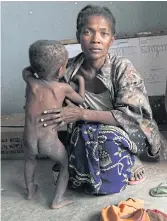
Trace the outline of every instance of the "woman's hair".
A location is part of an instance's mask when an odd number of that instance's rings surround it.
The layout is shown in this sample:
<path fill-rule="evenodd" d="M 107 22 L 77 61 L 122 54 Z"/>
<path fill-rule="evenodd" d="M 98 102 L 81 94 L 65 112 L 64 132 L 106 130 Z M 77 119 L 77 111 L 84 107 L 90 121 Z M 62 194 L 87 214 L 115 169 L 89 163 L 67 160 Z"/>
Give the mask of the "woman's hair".
<path fill-rule="evenodd" d="M 48 74 L 54 71 L 55 73 L 58 72 L 59 68 L 64 65 L 67 61 L 68 57 L 68 53 L 65 47 L 60 42 L 52 40 L 38 40 L 31 45 L 29 49 L 29 58 L 31 67 L 33 68 L 35 72 L 40 73 L 41 72 Z"/>
<path fill-rule="evenodd" d="M 79 37 L 82 29 L 87 23 L 88 17 L 90 16 L 97 15 L 104 16 L 104 17 L 109 19 L 111 23 L 111 30 L 113 35 L 115 35 L 116 30 L 115 29 L 115 19 L 112 13 L 109 9 L 110 8 L 98 6 L 92 5 L 88 5 L 82 9 L 79 13 L 77 19 L 77 38 Z"/>

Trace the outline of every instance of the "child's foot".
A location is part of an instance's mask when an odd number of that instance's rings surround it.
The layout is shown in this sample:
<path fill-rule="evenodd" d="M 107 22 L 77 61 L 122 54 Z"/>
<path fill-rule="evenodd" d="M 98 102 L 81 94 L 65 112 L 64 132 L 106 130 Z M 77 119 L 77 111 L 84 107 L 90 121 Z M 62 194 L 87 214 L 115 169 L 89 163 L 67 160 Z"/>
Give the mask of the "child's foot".
<path fill-rule="evenodd" d="M 59 209 L 68 205 L 72 203 L 73 203 L 75 202 L 71 200 L 67 200 L 63 199 L 65 200 L 62 199 L 62 200 L 58 202 L 55 200 L 53 200 L 51 207 L 51 209 Z"/>
<path fill-rule="evenodd" d="M 34 184 L 32 188 L 28 190 L 27 189 L 26 198 L 28 200 L 32 200 L 35 196 L 37 192 L 38 188 L 38 185 L 36 184 Z"/>

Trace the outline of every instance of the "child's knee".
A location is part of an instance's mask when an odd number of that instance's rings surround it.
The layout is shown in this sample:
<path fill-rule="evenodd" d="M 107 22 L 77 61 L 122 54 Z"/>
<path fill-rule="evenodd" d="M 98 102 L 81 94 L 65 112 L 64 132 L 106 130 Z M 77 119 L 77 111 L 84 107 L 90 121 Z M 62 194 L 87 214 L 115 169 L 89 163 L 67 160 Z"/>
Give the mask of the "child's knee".
<path fill-rule="evenodd" d="M 25 161 L 31 160 L 32 161 L 36 161 L 36 156 L 37 155 L 33 154 L 26 153 L 25 156 Z"/>
<path fill-rule="evenodd" d="M 63 163 L 60 167 L 60 174 L 61 174 L 65 177 L 63 178 L 67 178 L 68 180 L 69 176 L 68 166 L 65 164 L 63 166 Z"/>

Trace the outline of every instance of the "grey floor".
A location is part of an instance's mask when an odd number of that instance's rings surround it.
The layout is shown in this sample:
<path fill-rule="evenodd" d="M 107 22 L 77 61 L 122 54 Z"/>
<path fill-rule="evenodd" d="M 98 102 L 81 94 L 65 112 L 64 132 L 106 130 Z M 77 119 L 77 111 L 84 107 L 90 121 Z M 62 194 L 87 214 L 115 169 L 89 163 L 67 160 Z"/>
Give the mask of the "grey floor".
<path fill-rule="evenodd" d="M 167 197 L 163 197 L 155 198 L 150 196 L 149 193 L 150 188 L 154 187 L 163 182 L 167 182 L 167 162 L 155 163 L 145 163 L 147 178 L 144 183 L 134 186 L 129 186 L 122 192 L 118 194 L 98 197 L 76 192 L 67 189 L 65 196 L 76 201 L 72 204 L 59 210 L 52 210 L 49 208 L 53 195 L 54 188 L 51 169 L 53 162 L 46 160 L 39 160 L 36 176 L 36 181 L 39 185 L 40 188 L 36 199 L 32 201 L 26 201 L 24 198 L 25 191 L 24 187 L 23 166 L 23 160 L 3 160 L 1 166 L 2 170 L 1 181 L 2 181 L 1 188 L 1 195 L 2 203 L 1 207 L 2 221 L 47 221 L 45 220 L 54 221 L 98 221 L 100 216 L 100 212 L 103 207 L 113 204 L 117 204 L 119 201 L 124 200 L 130 197 L 145 200 L 145 208 L 156 208 L 164 212 L 167 212 Z"/>

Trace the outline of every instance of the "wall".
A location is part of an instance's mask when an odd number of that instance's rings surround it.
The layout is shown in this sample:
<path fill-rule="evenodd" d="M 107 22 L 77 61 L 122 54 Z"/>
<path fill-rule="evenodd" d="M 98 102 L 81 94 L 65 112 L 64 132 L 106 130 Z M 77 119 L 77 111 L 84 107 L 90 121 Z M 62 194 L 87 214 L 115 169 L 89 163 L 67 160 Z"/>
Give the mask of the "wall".
<path fill-rule="evenodd" d="M 1 38 L 2 42 L 1 47 L 2 58 L 1 63 L 2 67 L 1 71 L 2 75 L 2 98 L 1 100 L 2 114 L 5 114 L 15 112 L 23 112 L 25 84 L 22 79 L 21 74 L 23 68 L 28 65 L 28 46 L 34 41 L 38 39 L 54 39 L 58 40 L 69 39 L 75 39 L 75 34 L 76 18 L 79 10 L 89 3 L 107 6 L 111 9 L 117 21 L 117 34 L 134 33 L 145 31 L 152 31 L 167 30 L 167 2 L 91 2 L 1 2 Z"/>

